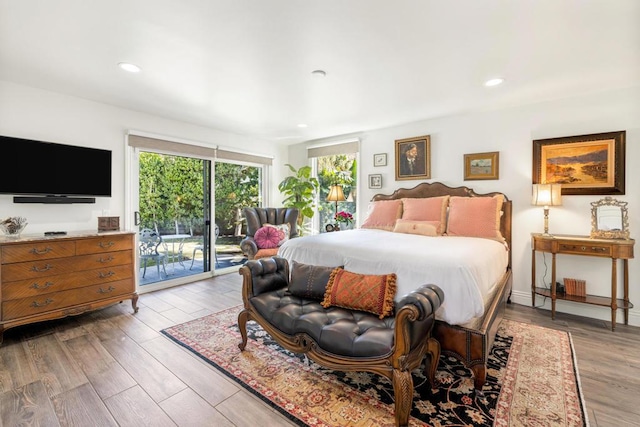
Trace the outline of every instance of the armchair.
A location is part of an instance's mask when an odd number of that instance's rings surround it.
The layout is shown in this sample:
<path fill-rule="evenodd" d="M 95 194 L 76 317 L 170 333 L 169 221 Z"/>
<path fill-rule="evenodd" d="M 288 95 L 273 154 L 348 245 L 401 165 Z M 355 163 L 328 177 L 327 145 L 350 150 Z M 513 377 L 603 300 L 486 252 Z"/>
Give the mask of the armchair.
<path fill-rule="evenodd" d="M 271 249 L 259 249 L 254 239 L 255 233 L 265 224 L 278 225 L 288 223 L 290 227 L 290 233 L 289 238 L 293 238 L 298 237 L 297 223 L 299 212 L 298 208 L 273 208 L 247 207 L 243 209 L 243 214 L 246 220 L 246 236 L 240 243 L 241 250 L 247 256 L 249 260 L 258 259 L 263 257 L 272 256 L 277 254 L 277 248 Z"/>

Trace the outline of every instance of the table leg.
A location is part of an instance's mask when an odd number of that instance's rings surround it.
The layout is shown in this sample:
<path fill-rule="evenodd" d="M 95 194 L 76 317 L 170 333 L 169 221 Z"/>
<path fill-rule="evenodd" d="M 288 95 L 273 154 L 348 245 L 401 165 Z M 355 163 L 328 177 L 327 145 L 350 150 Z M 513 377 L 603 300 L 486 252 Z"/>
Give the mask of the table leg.
<path fill-rule="evenodd" d="M 624 324 L 628 326 L 629 310 L 629 283 L 628 279 L 629 275 L 628 268 L 628 259 L 623 259 L 623 272 L 624 300 L 625 304 L 624 313 Z"/>
<path fill-rule="evenodd" d="M 617 302 L 617 259 L 612 257 L 612 273 L 611 282 L 612 280 L 611 287 L 611 306 L 612 314 L 611 312 L 612 324 L 612 331 L 615 331 L 616 324 Z"/>
<path fill-rule="evenodd" d="M 556 253 L 552 253 L 552 268 L 551 281 L 552 279 L 551 287 L 552 309 L 552 320 L 555 320 L 556 302 Z"/>
<path fill-rule="evenodd" d="M 536 283 L 536 251 L 532 249 L 532 277 L 531 281 L 532 301 L 532 307 L 535 307 L 535 299 L 536 291 L 535 293 Z"/>

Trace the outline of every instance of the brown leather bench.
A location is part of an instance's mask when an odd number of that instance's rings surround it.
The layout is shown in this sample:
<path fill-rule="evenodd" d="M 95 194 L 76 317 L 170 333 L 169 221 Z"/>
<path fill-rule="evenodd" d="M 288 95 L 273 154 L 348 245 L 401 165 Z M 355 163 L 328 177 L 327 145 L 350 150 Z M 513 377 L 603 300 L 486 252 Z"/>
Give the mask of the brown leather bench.
<path fill-rule="evenodd" d="M 394 315 L 380 319 L 379 315 L 337 307 L 323 307 L 317 299 L 305 298 L 293 295 L 289 291 L 290 272 L 288 263 L 284 258 L 275 257 L 249 261 L 239 270 L 243 278 L 243 294 L 244 308 L 237 318 L 242 338 L 239 348 L 243 351 L 247 343 L 246 321 L 255 320 L 283 347 L 293 352 L 306 354 L 317 363 L 327 368 L 344 371 L 368 371 L 390 378 L 393 385 L 395 402 L 395 419 L 397 427 L 407 425 L 413 398 L 413 382 L 411 371 L 421 366 L 426 356 L 424 373 L 433 385 L 440 352 L 439 343 L 430 335 L 435 322 L 435 313 L 444 299 L 443 291 L 435 285 L 425 285 L 406 295 L 395 306 Z"/>

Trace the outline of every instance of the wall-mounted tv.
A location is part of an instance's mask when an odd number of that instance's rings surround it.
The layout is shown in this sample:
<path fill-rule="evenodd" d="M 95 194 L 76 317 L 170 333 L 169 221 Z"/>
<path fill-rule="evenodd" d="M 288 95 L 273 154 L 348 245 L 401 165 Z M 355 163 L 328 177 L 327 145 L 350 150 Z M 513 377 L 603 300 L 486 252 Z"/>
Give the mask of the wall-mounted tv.
<path fill-rule="evenodd" d="M 0 194 L 13 194 L 27 197 L 14 197 L 14 202 L 21 203 L 95 203 L 95 197 L 110 197 L 112 193 L 111 183 L 112 177 L 112 151 L 5 136 L 0 136 L 0 156 L 3 161 L 0 167 Z"/>

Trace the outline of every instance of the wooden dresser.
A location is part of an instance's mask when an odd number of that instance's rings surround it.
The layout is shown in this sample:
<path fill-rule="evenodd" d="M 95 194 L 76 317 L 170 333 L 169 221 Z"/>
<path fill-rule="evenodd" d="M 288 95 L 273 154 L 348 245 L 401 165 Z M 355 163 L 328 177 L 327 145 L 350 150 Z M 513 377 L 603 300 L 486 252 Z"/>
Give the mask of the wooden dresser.
<path fill-rule="evenodd" d="M 133 311 L 137 312 L 137 295 L 135 287 L 135 234 L 131 232 L 117 232 L 71 233 L 65 236 L 43 237 L 26 236 L 16 239 L 0 237 L 0 344 L 5 330 L 16 326 L 78 314 L 104 307 L 128 299 L 132 300 Z"/>

